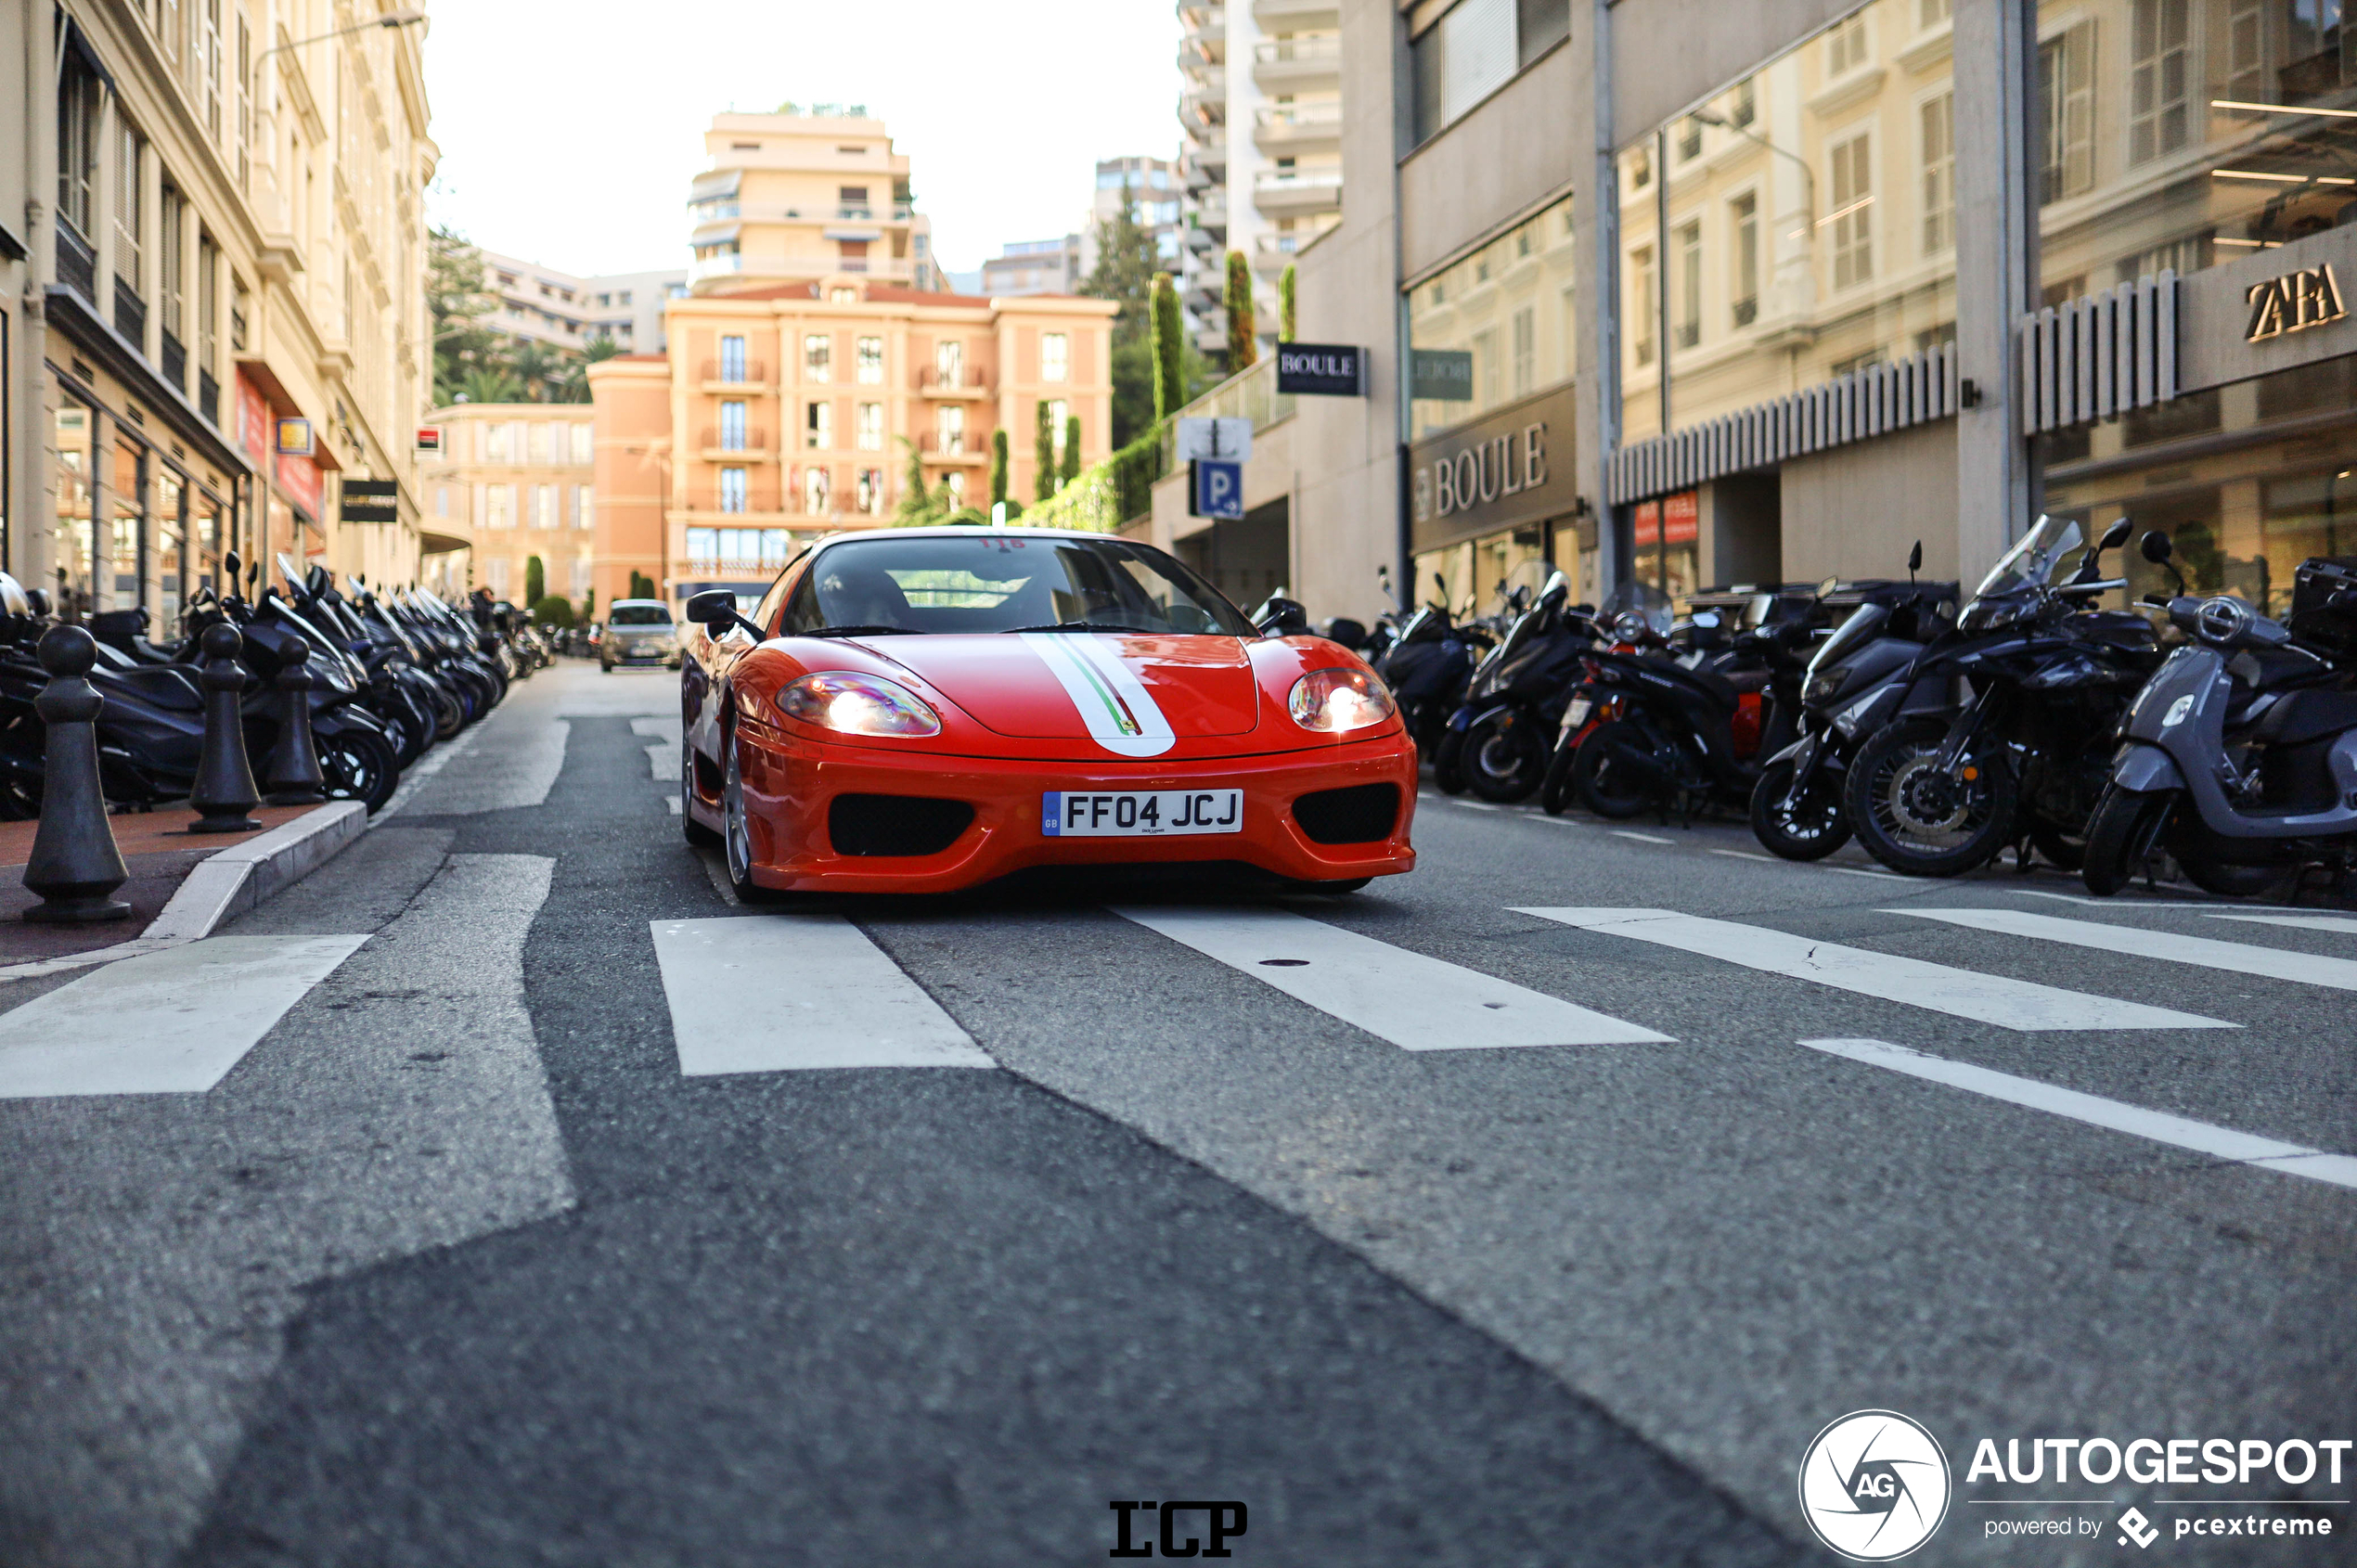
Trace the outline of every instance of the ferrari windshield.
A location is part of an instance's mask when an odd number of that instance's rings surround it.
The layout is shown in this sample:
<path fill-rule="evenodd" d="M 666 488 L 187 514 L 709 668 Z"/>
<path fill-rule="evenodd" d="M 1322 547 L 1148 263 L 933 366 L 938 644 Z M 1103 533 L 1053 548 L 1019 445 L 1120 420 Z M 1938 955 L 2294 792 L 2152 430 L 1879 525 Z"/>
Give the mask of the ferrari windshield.
<path fill-rule="evenodd" d="M 1980 596 L 1999 595 L 2045 584 L 2063 559 L 2079 546 L 2081 537 L 2077 523 L 2066 518 L 2044 517 L 2005 553 L 1976 591 Z"/>
<path fill-rule="evenodd" d="M 1087 539 L 997 532 L 969 535 L 921 534 L 842 541 L 821 550 L 792 597 L 780 630 L 784 636 L 807 636 L 832 630 L 950 634 L 1061 630 L 1256 636 L 1255 628 L 1219 592 L 1174 559 L 1153 548 L 1116 538 Z"/>

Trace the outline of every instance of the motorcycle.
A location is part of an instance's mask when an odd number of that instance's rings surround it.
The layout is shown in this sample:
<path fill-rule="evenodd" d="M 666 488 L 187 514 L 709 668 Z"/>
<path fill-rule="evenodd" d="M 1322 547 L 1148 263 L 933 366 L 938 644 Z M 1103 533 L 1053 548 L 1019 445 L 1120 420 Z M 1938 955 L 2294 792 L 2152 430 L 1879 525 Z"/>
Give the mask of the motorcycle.
<path fill-rule="evenodd" d="M 2190 640 L 2173 650 L 2130 707 L 2106 788 L 2089 825 L 2082 880 L 2097 897 L 2115 894 L 2164 847 L 2196 886 L 2224 897 L 2259 894 L 2311 863 L 2325 863 L 2345 887 L 2357 844 L 2357 558 L 2316 558 L 2298 569 L 2291 614 L 2279 623 L 2231 596 L 2198 599 L 2181 594 L 2168 602 L 2169 620 Z M 2145 558 L 2174 572 L 2167 537 L 2153 532 L 2143 541 Z"/>
<path fill-rule="evenodd" d="M 1580 654 L 1593 642 L 1593 624 L 1583 611 L 1569 605 L 1569 583 L 1559 571 L 1472 674 L 1465 699 L 1451 716 L 1436 762 L 1436 782 L 1445 775 L 1485 801 L 1506 804 L 1526 799 L 1539 790 L 1550 761 L 1550 743 L 1580 669 Z"/>
<path fill-rule="evenodd" d="M 1473 667 L 1475 649 L 1488 646 L 1478 629 L 1456 626 L 1444 602 L 1435 602 L 1418 608 L 1400 627 L 1397 636 L 1374 667 L 1397 702 L 1403 724 L 1423 757 L 1437 755 L 1449 717 L 1456 707 Z"/>
<path fill-rule="evenodd" d="M 2042 517 L 1991 571 L 1951 629 L 1926 647 L 1905 672 L 1906 695 L 1879 692 L 1869 712 L 1896 711 L 1860 745 L 1845 779 L 1844 808 L 1860 842 L 1884 866 L 1911 876 L 1953 876 L 1989 862 L 2012 842 L 2026 868 L 2033 850 L 2065 870 L 2080 869 L 2087 824 L 2105 782 L 2112 733 L 2129 700 L 2161 661 L 2153 627 L 2142 614 L 2093 610 L 2087 602 L 2125 584 L 2100 576 L 2100 557 L 2124 543 L 2131 525 L 2121 517 L 2083 556 L 2067 583 L 2051 580 L 2082 541 L 2076 522 Z M 1971 694 L 1951 719 L 1941 713 L 1959 688 Z"/>

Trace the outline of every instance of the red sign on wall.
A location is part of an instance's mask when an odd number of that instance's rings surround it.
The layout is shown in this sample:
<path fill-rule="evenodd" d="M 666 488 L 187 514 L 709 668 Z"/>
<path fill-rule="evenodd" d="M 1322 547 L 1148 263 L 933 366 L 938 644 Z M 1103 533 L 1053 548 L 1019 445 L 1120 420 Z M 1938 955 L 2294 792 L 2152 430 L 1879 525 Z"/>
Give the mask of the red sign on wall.
<path fill-rule="evenodd" d="M 313 458 L 306 456 L 284 455 L 277 457 L 277 475 L 279 486 L 288 499 L 316 522 L 322 519 L 323 484 L 320 471 Z"/>
<path fill-rule="evenodd" d="M 260 466 L 268 458 L 274 424 L 267 401 L 260 390 L 240 372 L 236 378 L 236 413 L 238 443 Z"/>
<path fill-rule="evenodd" d="M 1698 539 L 1698 493 L 1686 491 L 1656 502 L 1651 501 L 1639 504 L 1635 509 L 1632 525 L 1632 546 L 1637 548 L 1659 546 L 1693 544 Z"/>

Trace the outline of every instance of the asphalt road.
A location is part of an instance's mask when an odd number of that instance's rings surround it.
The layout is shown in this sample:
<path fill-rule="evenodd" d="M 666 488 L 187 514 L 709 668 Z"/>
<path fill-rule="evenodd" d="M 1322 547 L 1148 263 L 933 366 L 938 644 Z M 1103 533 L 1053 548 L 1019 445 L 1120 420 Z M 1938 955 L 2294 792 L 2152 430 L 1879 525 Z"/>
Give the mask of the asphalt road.
<path fill-rule="evenodd" d="M 1837 1561 L 1810 1536 L 1795 1480 L 1812 1436 L 1848 1411 L 1900 1410 L 1938 1437 L 1955 1483 L 1945 1523 L 1911 1562 L 2063 1564 L 2142 1558 L 2115 1525 L 2133 1506 L 2170 1562 L 2357 1562 L 2357 1455 L 2306 1484 L 1966 1479 L 1979 1440 L 2357 1439 L 2357 912 L 2304 908 L 2272 925 L 2176 889 L 2091 906 L 2050 872 L 1926 884 L 1879 875 L 1853 850 L 1817 868 L 1766 862 L 1741 828 L 1563 820 L 1425 796 L 1416 827 L 1423 868 L 1347 899 L 1186 901 L 1096 891 L 740 910 L 679 836 L 672 678 L 564 666 L 534 678 L 331 867 L 233 927 L 213 969 L 163 973 L 164 1007 L 106 973 L 0 984 L 0 1564 L 1080 1564 L 1114 1548 L 1118 1500 L 1244 1504 L 1232 1561 L 1278 1564 L 1760 1564 Z M 200 1091 L 75 1093 L 9 1010 L 126 1020 L 128 1089 L 167 1037 L 216 1077 Z M 2331 1522 L 2336 1535 L 2216 1541 L 2177 1528 L 2237 1512 Z M 277 984 L 287 1010 L 241 1035 L 225 997 Z M 846 1060 L 945 1063 L 794 1069 L 821 1036 Z M 1990 1533 L 2026 1519 L 2079 1521 L 2071 1536 Z M 1217 1516 L 1178 1512 L 1178 1548 Z"/>

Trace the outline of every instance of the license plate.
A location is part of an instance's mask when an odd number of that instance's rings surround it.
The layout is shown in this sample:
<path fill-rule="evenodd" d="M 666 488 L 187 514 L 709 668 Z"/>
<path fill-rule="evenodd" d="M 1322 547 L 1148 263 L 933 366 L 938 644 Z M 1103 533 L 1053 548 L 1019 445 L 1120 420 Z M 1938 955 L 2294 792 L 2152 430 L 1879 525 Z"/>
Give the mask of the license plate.
<path fill-rule="evenodd" d="M 1592 700 L 1584 697 L 1573 699 L 1566 708 L 1561 726 L 1561 733 L 1569 734 L 1577 731 L 1586 721 L 1592 709 Z"/>
<path fill-rule="evenodd" d="M 1241 831 L 1243 824 L 1243 791 L 1237 788 L 1202 790 L 1048 792 L 1043 795 L 1042 831 L 1047 836 L 1103 836 L 1145 837 L 1231 833 Z"/>

